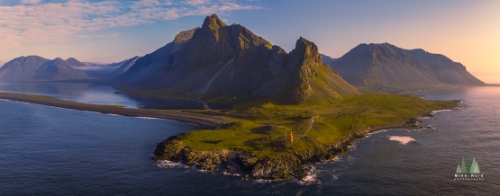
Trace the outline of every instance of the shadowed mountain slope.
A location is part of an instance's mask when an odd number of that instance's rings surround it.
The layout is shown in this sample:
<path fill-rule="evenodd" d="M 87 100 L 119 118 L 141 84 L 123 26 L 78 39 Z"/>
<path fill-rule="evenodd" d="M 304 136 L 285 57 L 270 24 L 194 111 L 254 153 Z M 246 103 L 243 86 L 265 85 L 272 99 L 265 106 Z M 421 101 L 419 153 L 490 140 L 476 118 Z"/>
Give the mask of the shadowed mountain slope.
<path fill-rule="evenodd" d="M 390 44 L 385 43 L 383 44 L 363 44 L 359 45 L 332 63 L 332 67 L 339 71 L 340 75 L 347 81 L 355 86 L 372 87 L 405 88 L 428 88 L 458 86 L 484 85 L 485 84 L 473 76 L 459 63 L 454 62 L 442 55 L 428 53 L 422 50 L 407 50 L 399 48 Z"/>
<path fill-rule="evenodd" d="M 131 68 L 113 80 L 112 84 L 120 88 L 148 90 L 160 90 L 168 92 L 174 96 L 191 95 L 261 96 L 278 98 L 285 102 L 298 103 L 307 100 L 322 99 L 326 97 L 337 97 L 341 95 L 356 95 L 358 91 L 342 79 L 332 68 L 322 64 L 322 59 L 315 44 L 303 38 L 297 40 L 295 49 L 288 54 L 280 47 L 271 45 L 268 41 L 254 34 L 249 30 L 241 25 L 235 24 L 228 26 L 214 14 L 206 18 L 201 28 L 196 28 L 179 33 L 172 42 L 152 53 L 138 59 Z"/>
<path fill-rule="evenodd" d="M 105 67 L 109 67 L 116 68 L 110 73 L 105 76 L 105 78 L 109 78 L 110 79 L 118 76 L 126 71 L 131 68 L 140 57 L 137 56 L 135 57 L 121 61 L 121 62 L 105 65 Z"/>

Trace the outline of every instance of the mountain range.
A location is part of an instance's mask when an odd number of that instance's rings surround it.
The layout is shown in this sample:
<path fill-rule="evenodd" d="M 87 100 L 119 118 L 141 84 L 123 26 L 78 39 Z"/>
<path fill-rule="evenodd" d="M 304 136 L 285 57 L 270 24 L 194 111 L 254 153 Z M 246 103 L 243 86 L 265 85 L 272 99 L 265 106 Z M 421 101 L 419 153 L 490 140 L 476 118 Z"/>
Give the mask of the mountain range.
<path fill-rule="evenodd" d="M 453 61 L 445 56 L 438 54 L 433 54 L 420 49 L 410 50 L 402 49 L 387 43 L 381 44 L 361 44 L 351 50 L 340 58 L 334 61 L 331 65 L 334 69 L 338 70 L 341 76 L 351 84 L 360 87 L 382 87 L 399 89 L 418 88 L 428 88 L 458 86 L 465 86 L 484 85 L 484 83 L 469 73 L 463 65 Z"/>
<path fill-rule="evenodd" d="M 256 35 L 246 28 L 238 24 L 227 26 L 216 14 L 206 17 L 201 28 L 195 28 L 179 33 L 173 41 L 152 53 L 138 59 L 131 68 L 111 81 L 114 86 L 124 89 L 161 90 L 174 96 L 191 95 L 212 95 L 274 97 L 289 103 L 298 103 L 308 100 L 316 100 L 343 95 L 352 95 L 359 94 L 358 90 L 343 80 L 334 69 L 322 63 L 322 58 L 315 44 L 303 38 L 296 40 L 295 49 L 288 53 L 279 46 L 274 46 L 266 40 Z"/>
<path fill-rule="evenodd" d="M 96 79 L 105 79 L 105 80 L 113 78 L 128 70 L 135 62 L 140 57 L 135 57 L 117 63 L 105 64 L 81 62 L 74 58 L 69 58 L 65 60 L 58 58 L 51 60 L 41 57 L 32 55 L 34 56 L 19 57 L 8 62 L 4 66 L 0 67 L 0 81 L 46 81 L 69 80 Z"/>
<path fill-rule="evenodd" d="M 65 60 L 58 58 L 51 60 L 36 56 L 28 56 L 26 57 L 20 57 L 12 60 L 8 62 L 0 68 L 0 81 L 31 81 L 54 80 L 61 80 L 84 79 L 90 79 L 87 73 L 81 70 L 78 70 L 73 67 L 85 65 L 73 58 Z"/>
<path fill-rule="evenodd" d="M 398 89 L 427 88 L 484 85 L 484 83 L 469 73 L 463 65 L 439 54 L 433 54 L 420 49 L 410 50 L 402 49 L 387 43 L 381 44 L 360 44 L 338 59 L 321 54 L 314 43 L 302 37 L 297 40 L 294 49 L 288 53 L 283 49 L 256 35 L 244 26 L 237 24 L 227 25 L 214 14 L 205 18 L 202 26 L 181 32 L 169 43 L 153 52 L 142 57 L 134 57 L 118 63 L 104 64 L 80 62 L 74 58 L 51 60 L 36 56 L 20 57 L 7 62 L 0 70 L 0 81 L 30 81 L 100 79 L 115 87 L 128 92 L 142 92 L 151 91 L 175 97 L 222 96 L 245 96 L 270 97 L 292 103 L 298 103 L 308 100 L 318 100 L 328 97 L 338 97 L 342 95 L 355 95 L 360 92 L 353 86 Z"/>

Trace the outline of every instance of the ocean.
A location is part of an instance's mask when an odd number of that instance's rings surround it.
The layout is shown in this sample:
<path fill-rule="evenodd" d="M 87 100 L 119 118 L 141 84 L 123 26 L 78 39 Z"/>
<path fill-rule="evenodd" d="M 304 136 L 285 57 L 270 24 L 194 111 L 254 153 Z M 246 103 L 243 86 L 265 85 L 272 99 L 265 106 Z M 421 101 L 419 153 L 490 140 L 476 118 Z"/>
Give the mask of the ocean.
<path fill-rule="evenodd" d="M 434 129 L 411 130 L 401 129 L 380 131 L 358 141 L 351 150 L 334 162 L 315 164 L 311 177 L 317 178 L 321 183 L 305 185 L 296 180 L 271 182 L 247 181 L 235 176 L 224 176 L 221 169 L 211 174 L 184 167 L 166 168 L 151 160 L 156 143 L 176 134 L 197 129 L 197 126 L 168 120 L 148 119 L 110 115 L 31 104 L 0 100 L 0 195 L 496 195 L 500 187 L 500 124 L 500 87 L 472 87 L 411 92 L 416 95 L 423 95 L 432 100 L 463 100 L 465 106 L 458 110 L 437 112 L 434 118 L 422 119 L 424 126 L 430 125 Z M 456 168 L 466 156 L 474 157 L 483 175 L 482 180 L 455 180 Z"/>

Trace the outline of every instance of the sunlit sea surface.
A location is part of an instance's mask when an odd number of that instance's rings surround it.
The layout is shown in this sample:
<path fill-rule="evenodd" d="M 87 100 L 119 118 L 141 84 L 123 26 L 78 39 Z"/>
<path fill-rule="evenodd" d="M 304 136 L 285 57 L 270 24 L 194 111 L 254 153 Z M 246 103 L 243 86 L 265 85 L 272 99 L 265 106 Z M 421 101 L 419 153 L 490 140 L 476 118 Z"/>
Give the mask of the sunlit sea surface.
<path fill-rule="evenodd" d="M 372 134 L 355 145 L 352 151 L 345 154 L 336 162 L 316 165 L 315 175 L 322 183 L 305 186 L 296 181 L 260 182 L 249 182 L 237 177 L 223 175 L 221 170 L 211 173 L 203 173 L 190 168 L 161 168 L 151 159 L 156 143 L 176 134 L 196 129 L 196 126 L 167 120 L 145 119 L 95 113 L 57 108 L 39 105 L 0 100 L 0 195 L 346 195 L 350 194 L 363 195 L 497 195 L 500 188 L 500 87 L 475 87 L 412 92 L 417 95 L 426 95 L 426 99 L 441 100 L 462 99 L 467 107 L 457 111 L 440 112 L 432 119 L 423 119 L 423 125 L 432 125 L 436 129 L 418 130 L 390 130 Z M 455 181 L 454 176 L 457 166 L 467 154 L 475 157 L 484 176 L 484 181 Z M 98 102 L 106 100 L 106 104 L 133 103 L 119 97 L 125 95 L 113 94 L 116 99 L 109 100 L 109 93 L 101 98 L 97 96 L 93 98 Z M 50 95 L 65 97 L 64 89 Z"/>

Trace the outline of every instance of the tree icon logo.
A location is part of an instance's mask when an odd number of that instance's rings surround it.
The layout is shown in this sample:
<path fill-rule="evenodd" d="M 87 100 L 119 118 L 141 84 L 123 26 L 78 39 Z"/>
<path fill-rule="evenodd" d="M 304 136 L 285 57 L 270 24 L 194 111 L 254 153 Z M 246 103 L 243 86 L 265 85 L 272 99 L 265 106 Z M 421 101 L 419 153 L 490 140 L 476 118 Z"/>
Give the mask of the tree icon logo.
<path fill-rule="evenodd" d="M 484 175 L 481 173 L 479 165 L 475 157 L 473 159 L 469 154 L 467 157 L 462 158 L 462 161 L 457 167 L 454 180 L 467 181 L 480 181 L 484 180 Z"/>
<path fill-rule="evenodd" d="M 463 158 L 462 161 L 462 163 L 457 166 L 456 174 L 479 174 L 481 173 L 480 170 L 478 163 L 475 158 L 471 158 L 470 154 L 467 158 Z"/>

